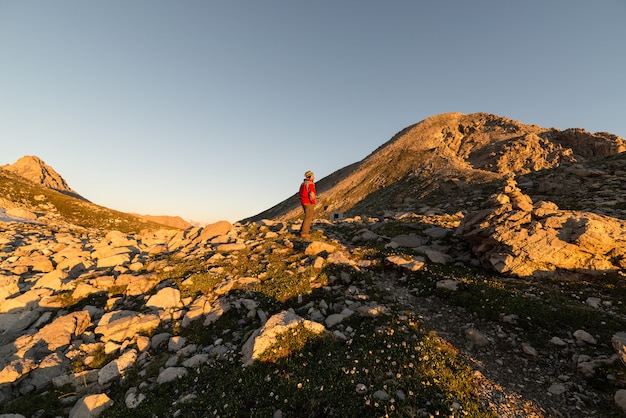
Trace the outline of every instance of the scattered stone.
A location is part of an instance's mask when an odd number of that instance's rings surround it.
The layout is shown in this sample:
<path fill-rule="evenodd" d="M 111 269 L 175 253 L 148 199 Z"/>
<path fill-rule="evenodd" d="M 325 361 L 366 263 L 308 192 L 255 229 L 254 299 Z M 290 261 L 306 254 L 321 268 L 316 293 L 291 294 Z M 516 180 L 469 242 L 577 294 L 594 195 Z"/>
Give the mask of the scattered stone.
<path fill-rule="evenodd" d="M 140 377 L 156 365 L 162 368 L 157 379 L 152 376 L 127 392 L 123 399 L 128 409 L 144 408 L 146 394 L 157 385 L 175 380 L 219 358 L 235 358 L 240 349 L 243 364 L 249 365 L 282 334 L 301 326 L 319 333 L 331 331 L 339 343 L 350 344 L 360 331 L 345 325 L 350 315 L 396 317 L 398 306 L 408 307 L 430 321 L 443 320 L 438 336 L 456 344 L 462 352 L 464 336 L 471 354 L 484 360 L 487 355 L 496 360 L 485 363 L 512 377 L 523 367 L 534 375 L 540 355 L 526 342 L 515 314 L 500 314 L 501 323 L 485 322 L 470 312 L 454 329 L 450 324 L 452 311 L 429 311 L 431 302 L 446 294 L 419 299 L 427 305 L 408 305 L 415 292 L 399 287 L 380 299 L 372 297 L 382 289 L 387 294 L 390 277 L 413 287 L 417 275 L 411 274 L 435 263 L 464 263 L 476 260 L 449 227 L 458 224 L 462 214 L 452 223 L 434 215 L 441 209 L 425 207 L 420 214 L 389 212 L 385 216 L 396 219 L 432 219 L 447 227 L 424 227 L 411 221 L 405 233 L 391 238 L 377 233 L 384 224 L 382 219 L 352 218 L 341 221 L 368 226 L 355 235 L 351 244 L 368 241 L 391 248 L 407 247 L 426 257 L 396 255 L 385 258 L 383 263 L 395 269 L 381 274 L 382 259 L 360 259 L 359 252 L 339 244 L 332 226 L 317 225 L 333 239 L 308 243 L 287 238 L 295 229 L 286 222 L 261 223 L 253 236 L 245 234 L 247 226 L 224 223 L 212 229 L 207 227 L 160 234 L 111 232 L 105 237 L 92 233 L 26 232 L 0 232 L 0 304 L 0 404 L 44 389 L 50 381 L 57 387 L 72 383 L 77 393 L 64 398 L 64 405 L 75 405 L 74 416 L 96 416 L 102 410 L 88 406 L 80 396 L 107 390 L 132 367 L 138 367 Z M 595 244 L 611 252 L 611 262 L 619 264 L 624 255 L 593 233 L 611 235 L 616 243 L 620 235 L 606 226 L 595 231 L 574 221 L 582 219 L 579 212 L 566 213 L 548 201 L 534 204 L 511 184 L 497 200 L 500 207 L 483 214 L 484 228 L 512 239 L 529 231 L 543 244 L 547 236 L 585 249 Z M 548 363 L 575 365 L 578 374 L 560 371 L 552 375 L 535 375 L 518 384 L 540 384 L 545 395 L 554 399 L 566 393 L 573 403 L 563 408 L 591 407 L 584 380 L 598 377 L 620 357 L 626 364 L 625 333 L 616 333 L 611 341 L 617 355 L 604 356 L 605 344 L 598 344 L 592 335 L 579 329 L 571 335 L 577 344 L 554 337 L 549 342 L 560 349 L 550 350 Z M 299 274 L 315 269 L 308 285 L 325 298 L 311 302 L 304 293 L 288 302 L 295 309 L 274 315 L 261 310 L 253 289 L 271 277 L 266 272 L 247 273 L 236 251 L 245 250 L 250 262 L 265 267 L 271 255 L 289 258 L 304 251 L 308 257 L 289 262 L 284 274 Z M 238 313 L 238 322 L 233 321 L 206 345 L 189 343 L 178 334 L 178 327 L 212 325 L 231 309 Z M 165 281 L 162 272 L 172 272 L 176 260 L 207 263 L 201 273 Z M 100 369 L 71 373 L 70 363 L 82 359 L 88 368 L 102 351 L 114 359 Z M 218 278 L 217 284 L 191 297 L 180 297 L 182 289 Z M 613 303 L 603 294 L 603 299 L 590 297 L 584 301 L 588 306 L 609 311 Z M 447 279 L 436 282 L 437 289 L 457 290 L 461 282 Z M 77 312 L 66 305 L 70 295 L 73 303 L 89 299 L 90 305 Z M 507 266 L 511 255 L 491 253 L 489 260 Z M 375 399 L 390 399 L 388 392 L 379 389 L 370 395 Z M 354 389 L 359 395 L 371 392 L 367 385 L 358 382 Z M 525 253 L 520 260 L 535 268 L 540 264 Z M 254 321 L 263 325 L 251 334 L 242 332 Z M 395 401 L 406 399 L 406 393 L 394 388 Z M 175 403 L 188 402 L 195 394 L 184 394 Z M 510 356 L 497 351 L 507 344 L 512 350 Z M 485 245 L 491 246 L 493 235 L 486 235 Z M 402 313 L 397 320 L 406 322 L 409 314 Z M 525 366 L 510 364 L 513 357 Z M 451 403 L 452 411 L 460 408 L 459 403 Z M 155 353 L 164 356 L 157 365 Z M 545 376 L 559 376 L 557 383 Z M 615 402 L 625 396 L 618 391 Z M 608 379 L 622 379 L 618 374 Z"/>
<path fill-rule="evenodd" d="M 443 280 L 437 281 L 436 286 L 437 289 L 443 289 L 451 291 L 456 291 L 458 290 L 459 282 L 456 280 L 449 279 L 445 279 Z"/>
<path fill-rule="evenodd" d="M 110 362 L 100 369 L 98 373 L 98 383 L 103 385 L 116 379 L 133 366 L 137 358 L 137 352 L 133 349 L 126 352 L 116 359 Z"/>
<path fill-rule="evenodd" d="M 93 418 L 97 417 L 114 402 L 104 393 L 99 394 L 87 395 L 81 398 L 70 411 L 69 418 Z"/>
<path fill-rule="evenodd" d="M 466 329 L 465 334 L 468 339 L 473 344 L 479 347 L 485 347 L 489 344 L 489 340 L 481 333 L 475 329 Z"/>
<path fill-rule="evenodd" d="M 385 260 L 392 265 L 395 265 L 410 271 L 417 271 L 423 269 L 425 265 L 425 260 L 421 257 L 415 256 L 411 256 L 410 259 L 407 259 L 403 256 L 388 256 Z"/>
<path fill-rule="evenodd" d="M 157 380 L 157 384 L 162 384 L 170 382 L 176 380 L 185 376 L 188 372 L 185 367 L 169 367 L 159 373 Z"/>
<path fill-rule="evenodd" d="M 125 405 L 130 409 L 135 409 L 146 399 L 146 395 L 142 393 L 137 393 L 137 388 L 133 387 L 127 391 L 125 398 Z"/>
<path fill-rule="evenodd" d="M 560 338 L 555 336 L 551 338 L 550 343 L 557 346 L 561 347 L 565 347 L 567 344 Z"/>
<path fill-rule="evenodd" d="M 529 344 L 527 343 L 522 343 L 522 350 L 524 354 L 534 357 L 538 357 L 538 353 L 536 349 Z"/>
<path fill-rule="evenodd" d="M 548 392 L 554 395 L 560 395 L 566 392 L 567 390 L 566 386 L 562 383 L 557 382 L 553 384 L 548 388 Z"/>
<path fill-rule="evenodd" d="M 146 306 L 155 308 L 163 310 L 175 309 L 179 309 L 183 307 L 180 297 L 180 291 L 177 289 L 171 287 L 167 287 L 160 290 L 154 295 L 150 297 L 146 303 Z"/>
<path fill-rule="evenodd" d="M 587 344 L 596 345 L 597 343 L 596 339 L 590 334 L 586 331 L 582 330 L 576 330 L 573 334 L 574 337 L 577 341 L 582 342 Z"/>

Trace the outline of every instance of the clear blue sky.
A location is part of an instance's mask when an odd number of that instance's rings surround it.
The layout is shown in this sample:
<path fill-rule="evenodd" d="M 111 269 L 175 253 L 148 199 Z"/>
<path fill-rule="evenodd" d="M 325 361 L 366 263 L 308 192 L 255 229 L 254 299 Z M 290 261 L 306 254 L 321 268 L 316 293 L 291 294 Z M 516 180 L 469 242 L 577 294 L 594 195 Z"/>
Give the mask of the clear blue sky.
<path fill-rule="evenodd" d="M 257 214 L 295 193 L 306 170 L 314 170 L 318 179 L 362 159 L 404 127 L 443 112 L 489 112 L 531 124 L 562 129 L 580 127 L 592 132 L 605 131 L 626 137 L 626 0 L 559 0 L 317 1 L 256 1 L 64 0 L 46 1 L 0 0 L 0 165 L 12 163 L 24 155 L 37 155 L 61 174 L 75 191 L 97 204 L 129 213 L 177 215 L 196 222 L 234 221 Z"/>

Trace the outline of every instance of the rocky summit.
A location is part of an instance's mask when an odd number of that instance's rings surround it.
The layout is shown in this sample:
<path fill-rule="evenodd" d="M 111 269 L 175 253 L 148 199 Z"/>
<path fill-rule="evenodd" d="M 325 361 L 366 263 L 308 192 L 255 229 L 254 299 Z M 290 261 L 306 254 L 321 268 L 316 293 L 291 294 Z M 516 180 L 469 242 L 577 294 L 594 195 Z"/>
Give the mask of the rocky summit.
<path fill-rule="evenodd" d="M 179 229 L 126 221 L 119 212 L 98 210 L 98 224 L 85 222 L 94 207 L 85 202 L 82 217 L 64 215 L 65 197 L 0 171 L 0 187 L 17 195 L 16 183 L 37 199 L 10 200 L 5 193 L 0 229 L 0 417 L 91 417 L 268 416 L 272 417 L 383 416 L 577 417 L 626 415 L 626 207 L 623 200 L 625 163 L 621 138 L 608 134 L 544 129 L 489 115 L 446 114 L 407 128 L 367 159 L 372 174 L 377 173 L 374 162 L 394 158 L 389 145 L 413 155 L 410 179 L 400 174 L 384 188 L 373 188 L 346 212 L 319 210 L 310 239 L 298 236 L 300 221 L 278 216 Z M 343 177 L 319 181 L 346 185 L 365 166 L 358 164 L 339 171 Z M 521 156 L 514 163 L 506 149 Z M 535 159 L 535 150 L 552 150 Z M 344 203 L 351 200 L 348 186 Z"/>
<path fill-rule="evenodd" d="M 561 130 L 524 124 L 508 118 L 485 113 L 464 114 L 460 113 L 446 113 L 428 118 L 399 132 L 363 160 L 340 169 L 316 182 L 320 216 L 327 217 L 338 212 L 351 216 L 393 209 L 408 211 L 414 210 L 425 202 L 432 205 L 445 205 L 448 212 L 471 210 L 492 193 L 501 188 L 501 182 L 511 175 L 522 177 L 549 171 L 563 172 L 568 167 L 573 172 L 597 161 L 623 153 L 626 149 L 626 141 L 621 137 L 603 132 L 591 133 L 579 128 Z M 256 220 L 266 218 L 292 220 L 300 215 L 298 196 L 294 195 L 269 209 L 246 220 Z M 467 195 L 475 196 L 475 201 L 468 207 Z M 570 182 L 587 176 L 581 173 L 574 175 Z"/>
<path fill-rule="evenodd" d="M 2 166 L 3 169 L 14 173 L 44 187 L 66 193 L 81 198 L 76 192 L 72 190 L 64 179 L 51 167 L 38 157 L 34 156 L 24 156 L 14 163 Z"/>

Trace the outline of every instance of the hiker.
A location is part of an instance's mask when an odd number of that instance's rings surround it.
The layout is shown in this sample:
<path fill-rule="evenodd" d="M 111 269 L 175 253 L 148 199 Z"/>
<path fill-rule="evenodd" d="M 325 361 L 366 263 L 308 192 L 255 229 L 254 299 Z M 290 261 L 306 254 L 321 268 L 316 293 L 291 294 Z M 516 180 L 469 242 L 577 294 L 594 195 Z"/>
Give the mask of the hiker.
<path fill-rule="evenodd" d="M 310 228 L 314 213 L 314 206 L 316 202 L 316 193 L 314 181 L 314 173 L 310 170 L 304 173 L 305 178 L 300 187 L 299 194 L 300 201 L 304 212 L 304 219 L 300 231 L 300 237 L 310 237 Z"/>

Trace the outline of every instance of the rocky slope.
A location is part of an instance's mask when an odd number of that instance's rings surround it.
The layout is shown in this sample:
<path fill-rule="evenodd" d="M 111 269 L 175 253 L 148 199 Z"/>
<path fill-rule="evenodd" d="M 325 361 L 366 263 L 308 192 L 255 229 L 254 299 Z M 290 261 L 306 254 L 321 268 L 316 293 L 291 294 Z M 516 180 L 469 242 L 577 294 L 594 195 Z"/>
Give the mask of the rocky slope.
<path fill-rule="evenodd" d="M 420 213 L 399 213 L 387 218 L 348 219 L 335 223 L 316 221 L 313 241 L 304 241 L 295 236 L 299 224 L 270 221 L 231 225 L 227 222 L 181 231 L 162 231 L 137 234 L 49 228 L 28 223 L 2 223 L 0 267 L 3 271 L 0 322 L 0 413 L 18 413 L 24 416 L 206 416 L 207 412 L 229 417 L 243 414 L 312 416 L 345 415 L 379 416 L 387 411 L 399 416 L 430 416 L 448 410 L 453 415 L 487 416 L 491 412 L 503 417 L 546 416 L 619 416 L 626 391 L 626 312 L 622 303 L 626 290 L 620 275 L 583 287 L 551 281 L 529 283 L 508 277 L 502 278 L 473 267 L 479 262 L 458 232 L 462 219 L 431 207 Z M 307 335 L 307 346 L 285 347 L 284 335 Z M 321 369 L 311 367 L 329 356 L 336 358 Z M 309 414 L 301 415 L 307 401 L 318 402 Z M 463 392 L 455 388 L 461 381 L 472 384 Z M 436 343 L 429 355 L 414 355 Z M 451 380 L 440 388 L 441 379 Z M 440 359 L 433 353 L 448 353 Z"/>
<path fill-rule="evenodd" d="M 319 211 L 312 240 L 298 238 L 299 222 L 289 220 L 288 205 L 280 204 L 266 212 L 281 219 L 260 219 L 175 230 L 135 224 L 123 214 L 82 201 L 74 213 L 78 200 L 0 169 L 4 213 L 0 213 L 0 414 L 16 417 L 291 416 L 443 416 L 559 417 L 626 416 L 626 218 L 623 140 L 607 133 L 590 134 L 578 129 L 563 131 L 529 126 L 491 115 L 445 114 L 407 128 L 364 160 L 317 182 L 326 195 L 338 196 L 337 205 Z M 326 216 L 330 210 L 369 214 L 330 222 Z"/>
<path fill-rule="evenodd" d="M 34 156 L 24 156 L 12 164 L 8 164 L 1 167 L 5 170 L 12 172 L 34 183 L 42 186 L 46 188 L 52 189 L 80 199 L 86 200 L 68 186 L 66 181 L 51 167 L 38 157 Z"/>
<path fill-rule="evenodd" d="M 113 210 L 90 202 L 71 189 L 63 178 L 51 167 L 46 164 L 38 157 L 26 156 L 14 163 L 0 167 L 0 217 L 22 219 L 40 223 L 57 225 L 62 224 L 90 228 L 115 229 L 128 232 L 137 232 L 143 229 L 158 229 L 164 226 L 182 229 L 192 226 L 179 217 L 139 215 L 129 214 Z"/>
<path fill-rule="evenodd" d="M 394 137 L 363 160 L 342 169 L 316 182 L 319 196 L 318 212 L 320 217 L 326 217 L 333 212 L 346 212 L 349 216 L 375 213 L 395 207 L 413 211 L 418 201 L 447 198 L 470 193 L 477 188 L 483 188 L 512 174 L 521 175 L 556 168 L 566 163 L 584 163 L 626 151 L 626 140 L 605 132 L 591 134 L 581 129 L 560 130 L 523 124 L 505 117 L 483 113 L 468 114 L 448 113 L 428 118 L 397 133 Z M 293 220 L 300 214 L 296 195 L 269 209 L 246 220 L 271 219 Z M 465 200 L 449 202 L 458 206 L 450 210 L 464 210 L 469 209 L 458 205 Z"/>

